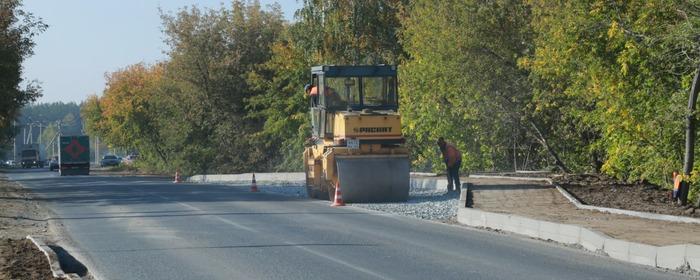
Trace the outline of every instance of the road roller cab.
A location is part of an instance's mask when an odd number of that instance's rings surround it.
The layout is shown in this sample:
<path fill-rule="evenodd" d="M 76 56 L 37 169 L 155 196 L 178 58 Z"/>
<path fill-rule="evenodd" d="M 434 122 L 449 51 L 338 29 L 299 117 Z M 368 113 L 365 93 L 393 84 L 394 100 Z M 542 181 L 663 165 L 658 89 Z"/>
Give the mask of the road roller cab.
<path fill-rule="evenodd" d="M 312 83 L 310 101 L 313 140 L 304 152 L 304 159 L 307 182 L 307 190 L 310 197 L 326 199 L 334 194 L 335 186 L 340 184 L 346 202 L 371 202 L 404 201 L 408 198 L 409 182 L 409 164 L 408 154 L 401 131 L 401 120 L 398 111 L 398 91 L 396 75 L 396 66 L 387 65 L 367 66 L 344 66 L 327 65 L 311 67 Z"/>

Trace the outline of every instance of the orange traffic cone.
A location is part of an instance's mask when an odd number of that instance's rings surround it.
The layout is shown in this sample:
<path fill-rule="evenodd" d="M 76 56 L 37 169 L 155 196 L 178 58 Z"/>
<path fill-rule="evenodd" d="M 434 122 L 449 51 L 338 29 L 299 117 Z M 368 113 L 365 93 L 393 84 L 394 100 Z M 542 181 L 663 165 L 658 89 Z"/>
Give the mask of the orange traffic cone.
<path fill-rule="evenodd" d="M 252 182 L 250 190 L 252 192 L 257 192 L 259 191 L 257 185 L 255 177 L 255 175 L 253 172 L 252 178 Z"/>
<path fill-rule="evenodd" d="M 177 169 L 175 175 L 175 177 L 173 183 L 180 183 L 182 182 L 181 179 L 179 171 L 179 169 Z"/>
<path fill-rule="evenodd" d="M 342 196 L 339 183 L 336 183 L 335 194 L 335 198 L 333 204 L 331 204 L 332 207 L 343 206 L 345 206 L 345 204 L 342 198 Z"/>

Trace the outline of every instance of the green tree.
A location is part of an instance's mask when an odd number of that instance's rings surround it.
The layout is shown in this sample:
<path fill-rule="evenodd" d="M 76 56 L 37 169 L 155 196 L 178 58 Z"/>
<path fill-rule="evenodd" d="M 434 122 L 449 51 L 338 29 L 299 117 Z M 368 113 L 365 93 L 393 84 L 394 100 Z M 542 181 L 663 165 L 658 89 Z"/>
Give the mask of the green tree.
<path fill-rule="evenodd" d="M 166 79 L 172 86 L 168 99 L 178 101 L 169 103 L 168 110 L 177 121 L 180 146 L 176 161 L 189 165 L 188 169 L 194 172 L 236 172 L 252 170 L 262 165 L 265 152 L 259 144 L 252 142 L 251 134 L 262 126 L 261 120 L 247 118 L 246 99 L 253 95 L 246 81 L 246 73 L 252 70 L 255 65 L 265 62 L 270 58 L 272 44 L 283 30 L 283 18 L 279 6 L 273 6 L 270 11 L 263 11 L 257 1 L 248 2 L 234 1 L 231 9 L 205 10 L 194 8 L 180 10 L 176 15 L 163 15 L 164 29 L 169 47 L 170 60 L 166 67 Z"/>
<path fill-rule="evenodd" d="M 443 168 L 434 142 L 441 136 L 456 144 L 464 153 L 463 170 L 475 170 L 512 169 L 518 160 L 523 164 L 527 160 L 530 168 L 540 166 L 552 153 L 557 159 L 555 152 L 543 153 L 549 149 L 546 136 L 525 109 L 532 96 L 527 72 L 517 65 L 518 59 L 527 56 L 532 50 L 532 32 L 528 25 L 531 17 L 529 6 L 521 1 L 464 1 L 455 0 L 436 3 L 432 1 L 413 1 L 403 21 L 402 44 L 410 58 L 400 67 L 401 110 L 404 122 L 404 131 L 409 138 L 414 154 L 414 163 L 420 168 Z M 536 140 L 543 144 L 544 149 L 532 144 Z"/>
<path fill-rule="evenodd" d="M 311 57 L 313 61 L 325 64 L 398 64 L 400 59 L 403 55 L 402 45 L 398 43 L 398 36 L 401 26 L 400 18 L 401 12 L 408 1 L 404 0 L 378 0 L 364 1 L 344 0 L 340 1 L 318 0 L 305 0 L 303 6 L 296 14 L 298 21 L 295 25 L 297 29 L 305 31 L 298 34 L 296 41 L 300 48 L 307 52 L 306 57 Z"/>
<path fill-rule="evenodd" d="M 22 1 L 16 0 L 1 0 L 0 5 L 0 119 L 0 141 L 5 142 L 14 135 L 14 130 L 11 126 L 21 107 L 37 99 L 40 95 L 40 88 L 36 82 L 30 82 L 22 89 L 21 84 L 25 81 L 22 77 L 22 64 L 25 59 L 33 54 L 34 38 L 48 27 L 45 23 L 31 14 L 20 9 Z"/>
<path fill-rule="evenodd" d="M 254 134 L 256 142 L 261 143 L 268 152 L 266 159 L 270 169 L 284 171 L 298 171 L 303 169 L 301 154 L 304 148 L 304 142 L 310 135 L 310 122 L 308 114 L 308 98 L 304 97 L 303 85 L 309 82 L 309 65 L 313 63 L 311 58 L 306 56 L 304 51 L 296 40 L 303 32 L 299 25 L 293 25 L 284 36 L 288 39 L 274 43 L 272 47 L 272 58 L 248 74 L 248 82 L 252 89 L 260 93 L 249 99 L 249 117 L 263 120 L 264 124 L 261 131 Z"/>
<path fill-rule="evenodd" d="M 648 180 L 662 184 L 673 170 L 678 170 L 682 161 L 683 123 L 690 81 L 698 58 L 697 7 L 690 1 L 585 1 L 558 3 L 547 1 L 531 1 L 533 8 L 533 28 L 537 34 L 535 41 L 536 49 L 533 57 L 522 60 L 523 66 L 531 70 L 535 93 L 534 103 L 538 114 L 551 116 L 548 124 L 561 137 L 560 143 L 564 143 L 569 136 L 580 137 L 572 157 L 583 167 L 587 158 L 596 157 L 602 171 L 627 180 Z"/>

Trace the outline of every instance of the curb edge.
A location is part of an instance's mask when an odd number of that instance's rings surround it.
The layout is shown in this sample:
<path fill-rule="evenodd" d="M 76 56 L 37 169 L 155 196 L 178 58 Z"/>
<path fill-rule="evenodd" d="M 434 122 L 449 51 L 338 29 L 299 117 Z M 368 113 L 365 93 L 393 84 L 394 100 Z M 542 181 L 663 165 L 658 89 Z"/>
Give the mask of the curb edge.
<path fill-rule="evenodd" d="M 65 273 L 60 266 L 57 254 L 42 240 L 36 237 L 32 237 L 31 235 L 27 235 L 26 239 L 30 240 L 40 251 L 44 253 L 49 263 L 51 272 L 52 272 L 54 278 L 62 279 L 77 280 L 81 280 L 82 278 L 76 274 L 72 273 Z"/>

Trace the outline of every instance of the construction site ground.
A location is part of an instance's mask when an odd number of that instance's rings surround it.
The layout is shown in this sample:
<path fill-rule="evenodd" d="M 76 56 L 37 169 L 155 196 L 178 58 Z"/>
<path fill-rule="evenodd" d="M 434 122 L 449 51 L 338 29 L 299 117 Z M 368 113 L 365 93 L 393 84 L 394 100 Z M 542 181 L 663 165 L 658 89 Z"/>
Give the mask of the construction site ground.
<path fill-rule="evenodd" d="M 491 212 L 517 215 L 546 221 L 584 226 L 603 233 L 615 238 L 641 243 L 660 246 L 689 243 L 694 244 L 700 244 L 700 224 L 670 222 L 640 218 L 624 215 L 612 214 L 588 210 L 578 209 L 569 201 L 553 186 L 543 183 L 505 179 L 486 179 L 468 178 L 467 181 L 473 185 L 472 191 L 474 208 Z"/>

